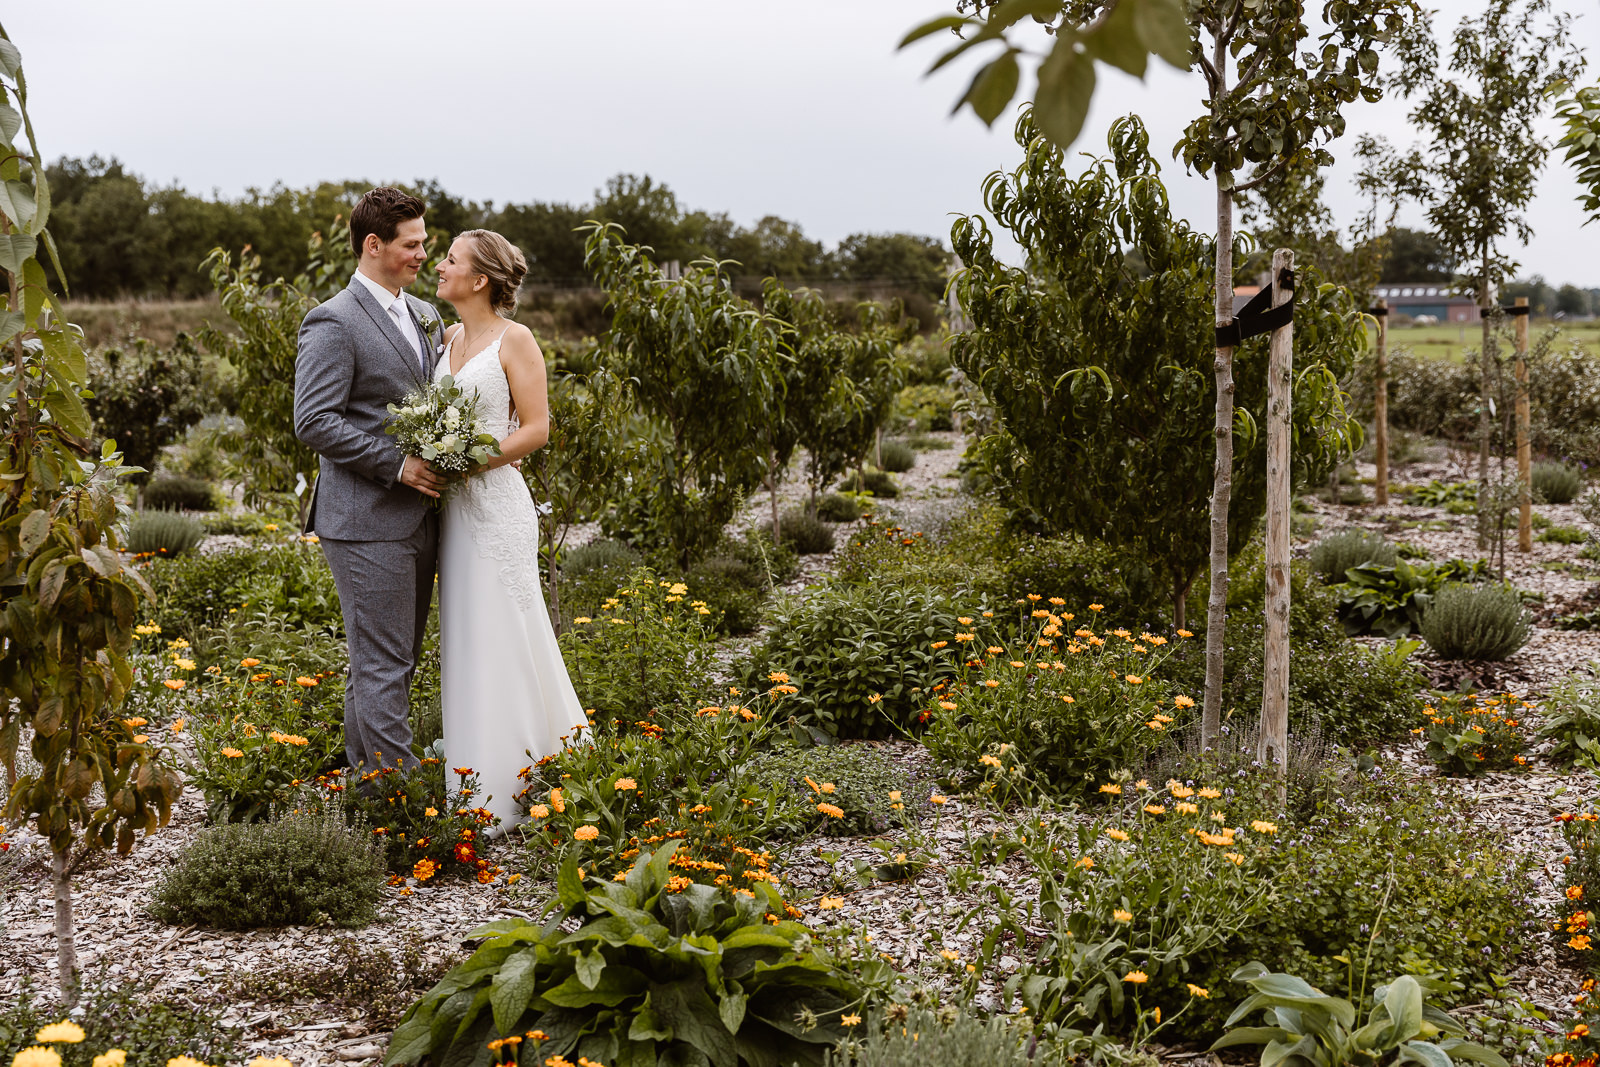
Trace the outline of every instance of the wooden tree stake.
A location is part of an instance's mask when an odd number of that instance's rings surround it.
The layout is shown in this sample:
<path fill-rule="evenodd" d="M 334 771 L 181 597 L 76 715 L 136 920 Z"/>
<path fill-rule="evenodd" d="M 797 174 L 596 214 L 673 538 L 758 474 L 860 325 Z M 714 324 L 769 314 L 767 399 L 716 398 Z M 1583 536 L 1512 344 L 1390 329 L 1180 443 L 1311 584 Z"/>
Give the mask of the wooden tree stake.
<path fill-rule="evenodd" d="M 1387 365 L 1387 301 L 1379 297 L 1376 307 L 1376 336 L 1374 398 L 1375 423 L 1374 436 L 1376 473 L 1375 484 L 1375 503 L 1379 506 L 1388 506 L 1389 470 L 1387 404 L 1388 370 Z"/>
<path fill-rule="evenodd" d="M 1530 409 L 1527 361 L 1529 342 L 1528 313 L 1515 315 L 1515 369 L 1516 388 L 1515 401 L 1516 447 L 1519 481 L 1519 508 L 1518 551 L 1525 553 L 1532 550 Z M 1514 300 L 1518 308 L 1528 307 L 1528 297 L 1519 297 Z"/>
<path fill-rule="evenodd" d="M 1265 539 L 1265 616 L 1264 689 L 1257 758 L 1260 766 L 1275 768 L 1281 776 L 1287 774 L 1289 656 L 1291 470 L 1291 418 L 1293 322 L 1273 330 L 1270 337 L 1266 422 L 1267 444 L 1267 505 Z M 1275 250 L 1272 262 L 1273 307 L 1286 303 L 1292 292 L 1282 284 L 1294 266 L 1294 253 L 1287 249 Z"/>

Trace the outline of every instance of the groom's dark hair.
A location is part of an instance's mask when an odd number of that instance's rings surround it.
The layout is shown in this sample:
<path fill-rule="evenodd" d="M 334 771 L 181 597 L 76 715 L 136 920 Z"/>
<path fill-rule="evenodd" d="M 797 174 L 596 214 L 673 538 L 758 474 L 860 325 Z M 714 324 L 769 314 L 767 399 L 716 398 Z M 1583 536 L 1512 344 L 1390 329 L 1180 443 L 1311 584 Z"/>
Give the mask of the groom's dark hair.
<path fill-rule="evenodd" d="M 395 239 L 399 223 L 424 216 L 426 206 L 423 201 L 400 190 L 388 187 L 378 187 L 365 193 L 352 210 L 350 218 L 350 242 L 355 255 L 359 261 L 366 236 L 373 233 L 385 244 Z"/>

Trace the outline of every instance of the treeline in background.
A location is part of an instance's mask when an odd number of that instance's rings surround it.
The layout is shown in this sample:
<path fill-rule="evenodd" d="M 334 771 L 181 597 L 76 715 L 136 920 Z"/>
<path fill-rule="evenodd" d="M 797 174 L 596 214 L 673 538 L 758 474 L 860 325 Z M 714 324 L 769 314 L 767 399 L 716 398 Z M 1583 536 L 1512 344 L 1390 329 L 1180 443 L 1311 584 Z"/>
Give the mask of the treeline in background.
<path fill-rule="evenodd" d="M 646 176 L 620 174 L 610 179 L 589 204 L 542 202 L 483 204 L 460 199 L 432 180 L 403 184 L 427 203 L 429 232 L 446 236 L 478 226 L 499 231 L 520 247 L 529 260 L 528 284 L 576 288 L 592 285 L 583 268 L 584 236 L 575 230 L 587 220 L 619 223 L 633 242 L 653 247 L 658 261 L 687 263 L 705 257 L 738 262 L 727 270 L 743 287 L 758 290 L 761 278 L 772 276 L 789 283 L 871 283 L 938 301 L 948 277 L 951 253 L 939 238 L 903 233 L 850 235 L 833 248 L 806 236 L 799 224 L 771 215 L 746 228 L 723 213 L 687 209 L 669 187 Z M 119 161 L 92 156 L 87 159 L 61 158 L 48 171 L 54 202 L 52 225 L 74 301 L 137 298 L 192 299 L 211 295 L 211 284 L 199 265 L 213 248 L 252 248 L 264 277 L 292 277 L 305 266 L 307 243 L 314 232 L 325 231 L 374 183 L 363 181 L 324 182 L 307 189 L 252 189 L 236 198 L 198 196 L 177 185 L 161 187 L 126 169 Z"/>

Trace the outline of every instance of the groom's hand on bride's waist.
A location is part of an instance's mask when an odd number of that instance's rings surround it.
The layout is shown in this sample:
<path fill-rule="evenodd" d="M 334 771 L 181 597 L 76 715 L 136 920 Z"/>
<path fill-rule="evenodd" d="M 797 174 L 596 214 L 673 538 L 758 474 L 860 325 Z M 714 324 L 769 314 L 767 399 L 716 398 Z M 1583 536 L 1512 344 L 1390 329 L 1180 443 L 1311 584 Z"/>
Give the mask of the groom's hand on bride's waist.
<path fill-rule="evenodd" d="M 430 464 L 414 455 L 406 458 L 399 478 L 402 483 L 430 497 L 438 498 L 445 483 L 444 477 L 432 468 Z"/>

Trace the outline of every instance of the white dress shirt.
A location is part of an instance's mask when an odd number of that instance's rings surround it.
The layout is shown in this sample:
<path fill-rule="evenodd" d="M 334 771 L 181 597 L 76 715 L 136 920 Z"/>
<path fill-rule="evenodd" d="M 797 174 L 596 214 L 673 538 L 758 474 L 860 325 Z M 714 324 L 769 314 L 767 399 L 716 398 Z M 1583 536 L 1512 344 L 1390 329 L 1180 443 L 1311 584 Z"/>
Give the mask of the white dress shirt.
<path fill-rule="evenodd" d="M 422 347 L 403 292 L 396 293 L 365 275 L 358 268 L 353 277 L 365 286 L 380 306 L 387 310 L 392 320 L 410 345 L 419 367 L 426 378 L 427 368 L 422 359 Z M 396 480 L 404 469 L 404 459 Z"/>

